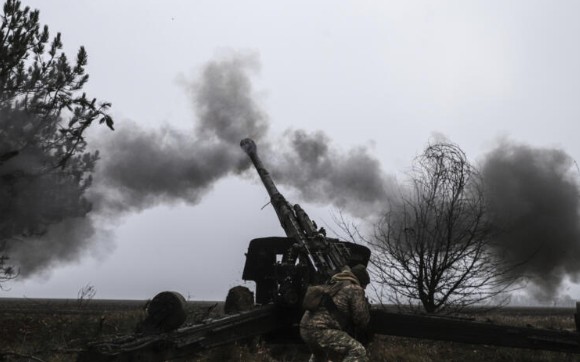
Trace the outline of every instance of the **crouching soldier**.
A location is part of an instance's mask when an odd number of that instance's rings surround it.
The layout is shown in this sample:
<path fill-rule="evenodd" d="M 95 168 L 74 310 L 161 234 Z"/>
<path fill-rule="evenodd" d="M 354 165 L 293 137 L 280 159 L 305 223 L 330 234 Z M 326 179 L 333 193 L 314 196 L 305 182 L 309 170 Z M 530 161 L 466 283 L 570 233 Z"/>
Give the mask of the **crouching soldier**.
<path fill-rule="evenodd" d="M 300 333 L 302 338 L 309 347 L 312 353 L 310 361 L 315 362 L 327 361 L 333 358 L 340 358 L 344 361 L 368 361 L 365 347 L 353 337 L 359 334 L 364 335 L 370 319 L 369 308 L 364 289 L 370 282 L 369 274 L 363 265 L 357 265 L 351 269 L 347 266 L 340 272 L 334 275 L 325 290 L 317 307 L 306 311 L 300 323 Z"/>

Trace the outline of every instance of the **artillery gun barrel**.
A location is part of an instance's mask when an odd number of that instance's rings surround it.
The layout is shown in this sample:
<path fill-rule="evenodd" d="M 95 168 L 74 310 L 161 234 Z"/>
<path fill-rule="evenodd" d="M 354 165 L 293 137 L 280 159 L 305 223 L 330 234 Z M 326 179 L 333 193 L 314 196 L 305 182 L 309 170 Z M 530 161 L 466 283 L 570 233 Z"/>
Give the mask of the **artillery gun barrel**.
<path fill-rule="evenodd" d="M 263 164 L 257 153 L 257 147 L 254 141 L 249 138 L 244 138 L 240 143 L 241 148 L 246 152 L 256 169 L 268 193 L 271 198 L 277 197 L 277 195 L 281 195 L 274 183 L 269 173 Z"/>
<path fill-rule="evenodd" d="M 306 240 L 306 236 L 302 227 L 296 217 L 293 209 L 290 204 L 278 190 L 268 172 L 262 162 L 257 153 L 257 148 L 255 142 L 249 138 L 245 138 L 240 143 L 241 148 L 247 153 L 255 167 L 271 199 L 272 204 L 278 217 L 282 227 L 288 237 L 292 238 L 302 246 L 307 251 L 306 255 L 309 260 L 311 266 L 316 271 L 324 271 L 328 269 L 323 260 L 315 260 Z M 286 261 L 293 265 L 295 256 L 293 255 Z"/>

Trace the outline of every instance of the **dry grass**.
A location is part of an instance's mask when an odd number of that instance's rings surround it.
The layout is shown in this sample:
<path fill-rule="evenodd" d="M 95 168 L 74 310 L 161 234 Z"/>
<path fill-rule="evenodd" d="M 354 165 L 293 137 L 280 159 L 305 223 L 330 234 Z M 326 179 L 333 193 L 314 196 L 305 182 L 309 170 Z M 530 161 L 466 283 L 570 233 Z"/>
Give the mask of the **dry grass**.
<path fill-rule="evenodd" d="M 378 336 L 368 348 L 372 361 L 423 362 L 448 361 L 466 362 L 489 361 L 571 361 L 580 361 L 580 356 L 563 353 L 544 351 L 537 351 L 491 346 L 462 344 L 450 342 L 442 342 L 386 336 Z"/>
<path fill-rule="evenodd" d="M 38 313 L 29 314 L 21 313 L 0 314 L 0 361 L 21 361 L 34 360 L 32 357 L 45 361 L 75 361 L 78 351 L 84 348 L 87 342 L 105 335 L 121 334 L 132 332 L 137 323 L 142 317 L 142 310 L 114 312 L 103 314 L 79 314 L 57 313 L 42 314 Z"/>
<path fill-rule="evenodd" d="M 87 342 L 103 336 L 131 333 L 144 315 L 142 309 L 136 308 L 131 310 L 93 312 L 89 313 L 60 313 L 52 311 L 46 313 L 10 312 L 0 312 L 0 361 L 75 361 L 77 351 L 83 348 Z M 389 336 L 376 336 L 368 348 L 372 361 L 428 362 L 437 361 L 576 361 L 580 361 L 580 355 L 543 351 L 538 351 L 433 341 Z M 274 362 L 307 361 L 309 354 L 304 345 L 267 345 L 256 339 L 250 343 L 221 347 L 187 359 L 189 361 L 239 361 Z M 499 324 L 519 326 L 530 326 L 554 329 L 575 329 L 572 313 L 552 313 L 547 310 L 542 312 L 518 313 L 495 312 L 477 316 L 476 320 L 489 321 Z M 189 321 L 194 322 L 208 315 L 208 310 L 189 310 Z"/>

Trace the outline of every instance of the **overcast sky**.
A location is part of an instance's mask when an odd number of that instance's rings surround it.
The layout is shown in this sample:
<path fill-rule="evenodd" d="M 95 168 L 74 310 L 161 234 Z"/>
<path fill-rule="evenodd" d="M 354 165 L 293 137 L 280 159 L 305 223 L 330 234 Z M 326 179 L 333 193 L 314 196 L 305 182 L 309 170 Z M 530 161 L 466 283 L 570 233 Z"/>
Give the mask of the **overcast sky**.
<path fill-rule="evenodd" d="M 157 131 L 163 127 L 187 134 L 200 122 L 193 105 L 191 85 L 199 83 L 208 62 L 235 56 L 251 60 L 247 75 L 251 79 L 252 97 L 269 123 L 269 140 L 293 130 L 323 131 L 333 148 L 341 152 L 363 147 L 379 162 L 383 173 L 400 177 L 429 140 L 444 136 L 461 147 L 475 163 L 503 139 L 536 147 L 559 148 L 575 159 L 580 158 L 580 21 L 580 1 L 228 1 L 105 1 L 21 0 L 24 4 L 40 10 L 40 22 L 48 25 L 53 34 L 60 31 L 71 58 L 81 44 L 87 48 L 90 79 L 85 91 L 91 96 L 112 102 L 117 132 L 92 133 L 88 143 L 102 142 L 102 137 L 121 137 L 136 129 Z M 78 258 L 55 266 L 42 273 L 10 284 L 0 295 L 14 297 L 76 297 L 79 288 L 91 283 L 97 291 L 96 298 L 147 299 L 164 290 L 175 290 L 192 299 L 223 299 L 229 288 L 240 283 L 246 248 L 252 238 L 283 234 L 273 210 L 263 206 L 269 201 L 264 189 L 252 178 L 231 173 L 211 184 L 196 202 L 183 203 L 175 200 L 136 212 L 125 213 L 105 222 L 108 233 Z M 280 188 L 287 198 L 301 203 L 319 224 L 332 224 L 333 205 L 307 203 L 296 190 Z"/>

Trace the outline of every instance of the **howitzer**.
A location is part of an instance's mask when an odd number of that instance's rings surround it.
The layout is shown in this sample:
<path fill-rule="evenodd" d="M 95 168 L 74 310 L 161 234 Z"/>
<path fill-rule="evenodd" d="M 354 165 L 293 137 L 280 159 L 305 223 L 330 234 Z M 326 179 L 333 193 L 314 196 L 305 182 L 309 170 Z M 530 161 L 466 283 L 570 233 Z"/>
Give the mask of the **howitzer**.
<path fill-rule="evenodd" d="M 293 205 L 280 193 L 258 155 L 256 145 L 252 139 L 246 138 L 241 141 L 240 145 L 250 158 L 258 173 L 268 193 L 281 225 L 287 236 L 288 240 L 270 240 L 279 247 L 270 247 L 270 251 L 282 252 L 280 260 L 272 264 L 273 260 L 256 260 L 255 254 L 263 254 L 269 247 L 263 242 L 251 242 L 244 271 L 243 279 L 256 281 L 257 302 L 263 304 L 272 301 L 289 305 L 295 305 L 300 301 L 307 286 L 313 284 L 320 284 L 326 281 L 343 267 L 349 265 L 362 264 L 366 266 L 370 255 L 370 250 L 362 245 L 340 241 L 336 239 L 328 238 L 323 228 L 318 229 L 317 225 L 298 204 Z M 255 271 L 255 264 L 263 264 L 271 264 L 269 270 Z"/>

